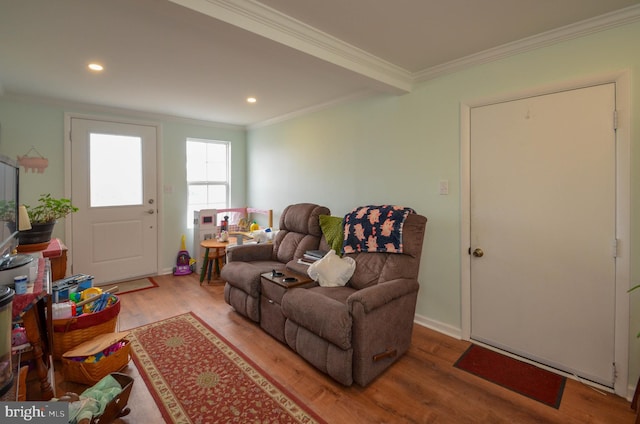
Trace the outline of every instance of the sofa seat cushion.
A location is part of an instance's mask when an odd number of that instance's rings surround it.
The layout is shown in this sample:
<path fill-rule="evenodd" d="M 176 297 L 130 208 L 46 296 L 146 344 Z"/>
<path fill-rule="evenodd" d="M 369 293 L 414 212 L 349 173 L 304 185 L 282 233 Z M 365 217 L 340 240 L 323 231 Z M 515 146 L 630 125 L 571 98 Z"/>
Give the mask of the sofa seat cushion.
<path fill-rule="evenodd" d="M 279 271 L 284 269 L 284 264 L 276 261 L 256 261 L 252 262 L 231 262 L 224 265 L 221 271 L 221 278 L 232 286 L 239 289 L 256 298 L 260 296 L 260 278 L 261 274 L 275 270 Z"/>
<path fill-rule="evenodd" d="M 309 290 L 330 298 L 346 305 L 347 304 L 347 300 L 352 294 L 356 292 L 353 288 L 347 287 L 325 287 L 317 286 L 307 289 Z"/>
<path fill-rule="evenodd" d="M 341 349 L 346 350 L 351 349 L 351 338 L 352 318 L 347 308 L 346 299 L 354 290 L 346 287 L 327 288 L 321 287 L 315 287 L 310 289 L 296 288 L 287 291 L 282 298 L 282 311 L 285 317 L 320 337 L 332 343 Z"/>

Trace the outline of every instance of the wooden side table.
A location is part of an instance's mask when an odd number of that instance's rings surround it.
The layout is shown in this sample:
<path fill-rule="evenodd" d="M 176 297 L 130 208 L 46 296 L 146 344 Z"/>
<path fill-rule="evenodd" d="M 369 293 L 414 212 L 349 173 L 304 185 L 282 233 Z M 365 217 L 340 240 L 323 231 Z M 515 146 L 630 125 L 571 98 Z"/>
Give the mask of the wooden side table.
<path fill-rule="evenodd" d="M 17 249 L 19 253 L 41 253 L 42 257 L 50 259 L 51 269 L 51 279 L 54 281 L 59 280 L 64 278 L 66 274 L 67 262 L 67 253 L 68 249 L 60 239 L 55 238 L 48 243 L 41 243 L 33 245 L 19 245 Z"/>
<path fill-rule="evenodd" d="M 46 401 L 54 397 L 54 392 L 49 378 L 50 352 L 48 341 L 47 322 L 45 312 L 45 308 L 50 308 L 51 296 L 44 292 L 43 297 L 21 314 L 21 318 L 25 328 L 28 340 L 31 345 L 31 349 L 26 351 L 22 355 L 22 359 L 26 361 L 31 359 L 35 365 L 35 372 L 40 382 L 40 390 L 41 400 Z"/>
<path fill-rule="evenodd" d="M 200 245 L 205 249 L 202 268 L 200 275 L 200 285 L 204 281 L 205 273 L 207 273 L 208 282 L 211 282 L 213 272 L 219 278 L 221 269 L 224 264 L 224 259 L 226 255 L 226 249 L 230 242 L 220 242 L 214 239 L 210 239 L 201 241 Z M 212 248 L 214 250 L 210 252 Z"/>
<path fill-rule="evenodd" d="M 39 258 L 38 263 L 38 275 L 34 284 L 34 293 L 23 294 L 14 296 L 12 307 L 13 323 L 22 323 L 25 329 L 28 341 L 31 346 L 22 352 L 22 361 L 33 361 L 35 372 L 40 382 L 40 400 L 49 400 L 55 395 L 49 377 L 49 367 L 51 363 L 52 329 L 52 320 L 46 318 L 52 316 L 51 281 L 48 259 Z"/>

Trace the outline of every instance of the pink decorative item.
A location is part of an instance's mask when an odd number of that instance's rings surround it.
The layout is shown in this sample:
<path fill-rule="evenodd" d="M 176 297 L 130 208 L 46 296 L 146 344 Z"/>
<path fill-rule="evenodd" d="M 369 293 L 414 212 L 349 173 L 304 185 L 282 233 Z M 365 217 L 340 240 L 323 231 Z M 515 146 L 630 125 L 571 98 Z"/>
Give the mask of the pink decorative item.
<path fill-rule="evenodd" d="M 19 166 L 23 166 L 27 173 L 30 169 L 32 172 L 43 173 L 48 166 L 48 159 L 44 157 L 33 147 L 23 156 L 17 156 L 17 162 Z M 35 152 L 38 156 L 28 156 L 31 152 Z"/>

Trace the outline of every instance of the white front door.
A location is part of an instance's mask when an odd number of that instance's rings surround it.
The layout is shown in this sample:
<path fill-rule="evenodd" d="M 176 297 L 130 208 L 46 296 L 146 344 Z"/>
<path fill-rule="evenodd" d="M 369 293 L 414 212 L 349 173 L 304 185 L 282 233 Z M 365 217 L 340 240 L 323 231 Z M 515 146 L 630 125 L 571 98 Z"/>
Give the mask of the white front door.
<path fill-rule="evenodd" d="M 73 216 L 72 233 L 72 273 L 90 274 L 95 277 L 94 283 L 99 285 L 104 283 L 157 273 L 157 205 L 156 150 L 157 126 L 143 125 L 71 117 L 71 195 L 73 202 L 80 210 Z"/>
<path fill-rule="evenodd" d="M 470 144 L 471 338 L 568 372 L 609 387 L 614 387 L 616 288 L 614 243 L 616 236 L 616 140 L 614 127 L 615 83 L 595 86 L 472 108 L 470 114 Z"/>

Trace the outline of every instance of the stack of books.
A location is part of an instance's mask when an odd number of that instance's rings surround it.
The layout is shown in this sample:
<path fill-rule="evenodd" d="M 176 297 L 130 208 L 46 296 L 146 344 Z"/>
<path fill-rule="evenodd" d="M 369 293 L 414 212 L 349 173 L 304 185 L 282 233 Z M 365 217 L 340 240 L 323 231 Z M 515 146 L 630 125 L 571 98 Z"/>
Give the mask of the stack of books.
<path fill-rule="evenodd" d="M 305 265 L 310 265 L 315 262 L 323 258 L 328 252 L 329 251 L 319 250 L 309 250 L 307 251 L 306 251 L 302 258 L 301 257 L 297 262 Z"/>

